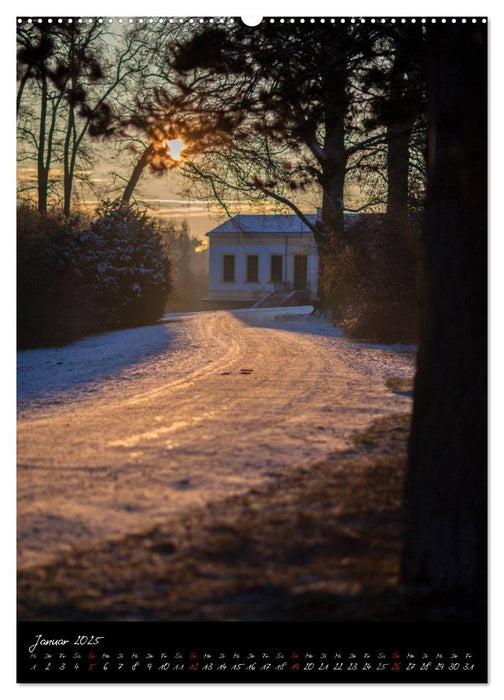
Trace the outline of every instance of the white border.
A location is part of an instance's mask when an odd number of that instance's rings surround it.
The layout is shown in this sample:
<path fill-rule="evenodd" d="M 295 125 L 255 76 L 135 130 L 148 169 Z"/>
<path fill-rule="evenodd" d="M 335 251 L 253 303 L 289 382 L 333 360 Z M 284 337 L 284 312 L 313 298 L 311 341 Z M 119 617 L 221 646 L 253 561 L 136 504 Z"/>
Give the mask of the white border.
<path fill-rule="evenodd" d="M 501 596 L 503 588 L 501 557 L 502 508 L 504 457 L 502 447 L 497 443 L 501 428 L 500 393 L 504 388 L 499 349 L 504 348 L 501 299 L 504 299 L 500 266 L 504 262 L 502 224 L 497 218 L 496 208 L 500 205 L 503 160 L 501 127 L 502 115 L 502 71 L 503 59 L 502 7 L 489 1 L 452 3 L 430 0 L 411 5 L 396 1 L 339 3 L 316 0 L 303 3 L 284 0 L 230 2 L 218 0 L 212 3 L 189 0 L 179 4 L 154 1 L 147 5 L 127 0 L 120 2 L 98 2 L 94 0 L 69 6 L 68 2 L 52 1 L 41 3 L 32 1 L 18 4 L 4 13 L 1 44 L 6 108 L 8 112 L 2 115 L 3 134 L 2 153 L 3 216 L 0 236 L 4 265 L 1 281 L 3 334 L 2 353 L 2 393 L 4 398 L 2 420 L 3 454 L 2 467 L 4 504 L 3 539 L 2 613 L 1 658 L 1 685 L 9 689 L 15 696 L 47 698 L 57 696 L 86 697 L 90 694 L 98 698 L 119 694 L 126 698 L 136 698 L 140 692 L 159 697 L 191 698 L 196 694 L 210 700 L 224 698 L 286 695 L 290 698 L 305 698 L 308 693 L 323 697 L 357 698 L 366 693 L 377 699 L 408 695 L 415 696 L 473 698 L 481 693 L 492 696 L 502 693 L 504 657 L 501 628 L 503 622 Z M 491 433 L 492 441 L 491 464 L 491 491 L 492 593 L 490 686 L 465 686 L 315 685 L 311 686 L 211 685 L 97 686 L 93 685 L 15 686 L 14 608 L 15 586 L 15 551 L 14 547 L 15 517 L 14 436 L 15 432 L 14 405 L 15 315 L 14 256 L 15 151 L 13 102 L 15 41 L 13 24 L 15 15 L 39 17 L 43 8 L 42 16 L 101 16 L 106 17 L 165 16 L 250 16 L 345 17 L 460 16 L 489 16 L 491 83 L 490 95 L 491 155 L 491 203 L 496 202 L 491 219 L 490 287 L 491 291 Z M 9 565 L 5 574 L 5 552 Z M 142 14 L 148 7 L 149 15 Z"/>

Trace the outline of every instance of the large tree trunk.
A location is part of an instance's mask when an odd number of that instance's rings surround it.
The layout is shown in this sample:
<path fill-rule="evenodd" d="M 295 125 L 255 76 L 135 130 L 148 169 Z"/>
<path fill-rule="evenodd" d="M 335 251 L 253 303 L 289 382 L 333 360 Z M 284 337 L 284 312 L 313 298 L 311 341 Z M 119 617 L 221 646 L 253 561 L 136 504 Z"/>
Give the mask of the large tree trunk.
<path fill-rule="evenodd" d="M 463 588 L 484 593 L 486 589 L 487 411 L 487 122 L 486 26 L 460 25 L 428 28 L 430 58 L 429 93 L 430 128 L 429 141 L 427 210 L 424 243 L 424 279 L 422 321 L 406 488 L 406 537 L 403 561 L 403 578 L 406 583 L 444 590 Z"/>

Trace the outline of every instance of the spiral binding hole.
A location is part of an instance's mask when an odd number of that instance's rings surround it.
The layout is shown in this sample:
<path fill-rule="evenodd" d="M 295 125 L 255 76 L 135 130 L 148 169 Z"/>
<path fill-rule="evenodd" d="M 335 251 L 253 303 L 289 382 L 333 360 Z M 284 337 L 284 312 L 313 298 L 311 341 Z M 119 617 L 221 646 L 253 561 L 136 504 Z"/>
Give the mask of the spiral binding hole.
<path fill-rule="evenodd" d="M 92 24 L 95 20 L 100 24 L 106 23 L 111 25 L 116 22 L 122 24 L 126 23 L 131 24 L 136 23 L 140 25 L 157 23 L 161 24 L 166 23 L 191 24 L 200 23 L 233 25 L 235 21 L 234 18 L 191 18 L 187 17 L 175 18 L 140 18 L 86 18 L 17 18 L 17 24 L 27 23 L 41 25 L 45 22 L 49 24 L 56 23 L 60 25 L 64 23 L 71 24 L 75 22 L 79 24 Z M 424 17 L 418 18 L 363 18 L 326 18 L 322 17 L 314 18 L 293 17 L 289 18 L 276 18 L 272 17 L 267 20 L 272 24 L 278 23 L 283 25 L 299 23 L 303 25 L 307 22 L 312 25 L 317 23 L 324 24 L 328 21 L 332 24 L 349 22 L 353 24 L 379 23 L 384 24 L 409 23 L 414 24 L 418 21 L 424 25 L 428 23 L 435 24 L 439 22 L 444 25 L 448 24 L 467 23 L 477 24 L 479 22 L 486 24 L 488 18 L 428 18 Z M 259 26 L 264 18 L 255 18 L 241 17 L 242 22 L 248 26 L 253 27 Z"/>

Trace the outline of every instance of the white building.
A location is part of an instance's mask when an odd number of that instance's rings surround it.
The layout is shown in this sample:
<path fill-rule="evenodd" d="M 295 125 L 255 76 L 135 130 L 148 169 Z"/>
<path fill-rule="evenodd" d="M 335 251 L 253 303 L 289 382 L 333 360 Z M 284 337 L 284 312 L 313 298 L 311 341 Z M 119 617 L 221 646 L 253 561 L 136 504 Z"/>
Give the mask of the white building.
<path fill-rule="evenodd" d="M 283 292 L 284 300 L 294 291 L 303 292 L 308 299 L 317 293 L 318 257 L 313 232 L 295 215 L 238 215 L 205 234 L 209 237 L 209 292 L 208 301 L 233 305 L 242 303 L 246 305 L 256 302 L 275 292 Z M 315 223 L 316 214 L 306 217 Z"/>

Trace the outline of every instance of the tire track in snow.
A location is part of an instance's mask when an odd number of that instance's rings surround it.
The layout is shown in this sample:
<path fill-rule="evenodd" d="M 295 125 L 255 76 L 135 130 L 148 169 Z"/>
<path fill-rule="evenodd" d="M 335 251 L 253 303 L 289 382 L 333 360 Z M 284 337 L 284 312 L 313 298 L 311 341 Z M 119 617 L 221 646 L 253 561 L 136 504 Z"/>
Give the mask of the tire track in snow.
<path fill-rule="evenodd" d="M 242 491 L 268 478 L 280 466 L 312 463 L 330 452 L 348 446 L 352 432 L 367 425 L 377 415 L 409 410 L 411 400 L 389 392 L 383 384 L 387 374 L 412 375 L 412 357 L 348 343 L 327 322 L 306 316 L 293 317 L 291 310 L 235 313 L 211 312 L 186 316 L 187 322 L 173 326 L 175 352 L 167 348 L 138 362 L 134 366 L 102 380 L 90 395 L 85 385 L 61 396 L 61 403 L 37 401 L 25 405 L 18 423 L 18 523 L 20 567 L 47 561 L 72 546 L 126 534 L 159 523 L 169 515 Z"/>

